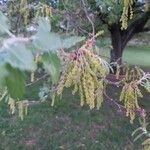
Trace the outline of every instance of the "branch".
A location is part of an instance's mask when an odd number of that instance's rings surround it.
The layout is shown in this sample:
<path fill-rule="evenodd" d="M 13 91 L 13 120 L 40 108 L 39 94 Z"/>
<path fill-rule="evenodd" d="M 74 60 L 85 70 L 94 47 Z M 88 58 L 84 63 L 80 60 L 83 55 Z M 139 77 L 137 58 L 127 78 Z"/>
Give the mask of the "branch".
<path fill-rule="evenodd" d="M 38 82 L 47 78 L 48 77 L 50 76 L 47 74 L 46 74 L 41 77 L 37 79 L 33 82 L 27 84 L 26 87 L 28 87 Z"/>
<path fill-rule="evenodd" d="M 144 81 L 148 81 L 149 78 L 150 80 L 150 73 L 149 72 L 147 73 L 144 72 L 142 78 L 138 81 L 137 82 L 138 85 L 139 83 L 142 87 L 142 82 Z"/>
<path fill-rule="evenodd" d="M 150 27 L 146 27 L 144 28 L 139 32 L 146 32 L 150 31 Z"/>
<path fill-rule="evenodd" d="M 83 0 L 81 0 L 84 8 L 84 13 L 85 11 L 86 16 L 90 23 L 91 23 L 93 32 L 92 33 L 93 37 L 95 34 L 95 29 L 93 21 L 91 19 L 88 14 L 86 7 L 85 1 Z"/>
<path fill-rule="evenodd" d="M 114 103 L 119 109 L 119 110 L 123 109 L 124 111 L 125 107 L 117 102 L 106 94 L 106 92 L 103 93 L 106 98 L 110 101 Z"/>
<path fill-rule="evenodd" d="M 148 21 L 150 18 L 150 11 L 148 12 L 147 12 L 141 15 L 142 16 L 132 22 L 128 27 L 127 30 L 123 31 L 122 31 L 121 35 L 122 33 L 122 48 L 123 50 L 129 40 L 137 33 L 142 32 L 143 29 L 145 25 Z"/>

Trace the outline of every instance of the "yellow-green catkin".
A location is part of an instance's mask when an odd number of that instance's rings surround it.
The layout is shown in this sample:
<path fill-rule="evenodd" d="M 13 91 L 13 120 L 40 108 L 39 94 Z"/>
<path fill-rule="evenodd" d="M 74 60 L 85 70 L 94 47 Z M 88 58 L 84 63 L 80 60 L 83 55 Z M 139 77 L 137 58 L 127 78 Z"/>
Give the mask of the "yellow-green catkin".
<path fill-rule="evenodd" d="M 18 104 L 19 117 L 20 117 L 22 121 L 24 119 L 24 115 L 23 111 L 24 113 L 23 106 L 23 102 L 21 101 L 19 101 Z"/>
<path fill-rule="evenodd" d="M 150 1 L 148 0 L 146 0 L 146 2 L 144 6 L 145 10 L 145 12 L 149 12 L 150 10 Z"/>
<path fill-rule="evenodd" d="M 150 138 L 147 138 L 142 144 L 144 148 L 144 150 L 150 150 Z"/>
<path fill-rule="evenodd" d="M 24 115 L 27 115 L 29 102 L 27 101 L 29 100 L 21 100 L 23 101 L 18 101 L 17 104 L 18 104 L 18 108 L 19 116 L 21 119 L 22 121 L 24 119 Z"/>
<path fill-rule="evenodd" d="M 79 83 L 79 91 L 80 101 L 80 105 L 83 106 L 84 104 L 84 100 L 85 98 L 83 88 L 83 82 L 81 80 Z"/>
<path fill-rule="evenodd" d="M 20 3 L 20 15 L 21 15 L 23 19 L 24 25 L 27 25 L 28 24 L 28 20 L 29 14 L 28 4 L 27 0 L 21 0 Z"/>
<path fill-rule="evenodd" d="M 117 63 L 116 72 L 115 76 L 116 74 L 116 79 L 119 79 L 120 73 L 121 69 L 120 71 L 120 67 Z"/>
<path fill-rule="evenodd" d="M 15 112 L 15 104 L 16 106 L 15 100 L 10 97 L 9 98 L 8 103 L 11 113 L 14 114 Z"/>
<path fill-rule="evenodd" d="M 96 81 L 97 85 L 95 92 L 95 96 L 97 104 L 96 106 L 98 110 L 99 109 L 100 109 L 101 106 L 103 101 L 103 95 L 104 87 L 104 83 L 102 79 L 101 81 L 97 82 Z"/>
<path fill-rule="evenodd" d="M 144 146 L 144 150 L 150 150 L 150 144 Z"/>
<path fill-rule="evenodd" d="M 13 3 L 15 2 L 11 1 L 10 2 L 8 9 L 8 13 L 9 17 L 12 15 L 13 15 L 15 7 Z"/>
<path fill-rule="evenodd" d="M 91 77 L 90 73 L 86 72 L 85 81 L 86 79 L 87 92 L 89 93 L 85 94 L 89 96 L 87 97 L 86 101 L 87 99 L 87 104 L 89 105 L 90 109 L 93 109 L 95 107 L 94 92 L 94 84 L 92 76 Z"/>
<path fill-rule="evenodd" d="M 91 110 L 92 109 L 96 107 L 98 109 L 99 109 L 103 101 L 103 97 L 104 83 L 103 85 L 104 80 L 103 80 L 106 76 L 108 72 L 108 68 L 103 66 L 102 63 L 103 63 L 102 60 L 99 59 L 98 56 L 93 53 L 93 51 L 90 51 L 84 47 L 82 47 L 77 51 L 73 52 L 73 53 L 66 63 L 65 72 L 63 72 L 61 76 L 57 87 L 56 88 L 56 94 L 58 95 L 62 94 L 64 88 L 67 87 L 65 88 L 73 87 L 72 94 L 74 94 L 77 92 L 79 93 L 80 99 L 80 105 L 82 106 L 85 104 L 87 104 Z"/>
<path fill-rule="evenodd" d="M 35 17 L 36 17 L 36 18 L 40 16 L 50 18 L 52 17 L 52 7 L 48 6 L 48 5 L 43 3 L 39 3 L 39 8 L 37 9 Z"/>
<path fill-rule="evenodd" d="M 124 81 L 127 83 L 128 83 L 132 81 L 137 81 L 141 79 L 143 75 L 143 72 L 140 68 L 136 67 L 129 68 L 129 66 L 125 66 L 123 70 L 125 75 L 125 77 Z"/>
<path fill-rule="evenodd" d="M 26 27 L 28 25 L 29 21 L 29 10 L 28 1 L 26 0 L 18 0 L 20 1 L 14 0 L 10 0 L 8 3 L 8 16 L 12 22 L 11 21 L 12 25 L 12 28 L 15 28 L 19 26 Z M 15 16 L 17 17 L 17 21 L 15 22 L 11 19 Z"/>
<path fill-rule="evenodd" d="M 74 64 L 71 60 L 70 62 L 66 64 L 63 72 L 62 73 L 59 81 L 56 89 L 56 93 L 57 95 L 61 95 L 63 91 L 65 86 L 66 86 L 65 83 L 66 85 L 66 81 L 70 72 L 71 72 L 74 66 Z"/>
<path fill-rule="evenodd" d="M 34 61 L 36 65 L 37 65 L 39 61 L 40 55 L 37 53 L 35 56 Z M 32 71 L 31 74 L 31 82 L 34 82 L 35 80 L 35 71 Z"/>
<path fill-rule="evenodd" d="M 120 20 L 121 24 L 122 22 L 121 26 L 122 24 L 121 28 L 122 30 L 126 30 L 128 26 L 128 20 L 132 19 L 133 17 L 133 10 L 132 6 L 133 4 L 133 0 L 123 0 L 123 10 Z"/>
<path fill-rule="evenodd" d="M 135 113 L 139 107 L 138 102 L 138 98 L 141 98 L 143 96 L 136 82 L 137 81 L 128 83 L 126 83 L 121 92 L 120 98 L 121 99 L 119 100 L 123 102 L 126 109 L 126 116 L 130 117 L 130 122 L 133 123 L 133 121 L 135 118 Z"/>

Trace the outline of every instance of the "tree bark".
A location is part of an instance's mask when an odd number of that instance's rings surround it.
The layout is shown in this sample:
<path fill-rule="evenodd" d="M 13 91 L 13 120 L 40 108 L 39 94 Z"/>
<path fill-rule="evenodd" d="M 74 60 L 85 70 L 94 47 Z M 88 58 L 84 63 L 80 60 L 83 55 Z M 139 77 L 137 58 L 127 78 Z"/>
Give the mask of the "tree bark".
<path fill-rule="evenodd" d="M 115 25 L 112 25 L 109 31 L 110 31 L 111 35 L 112 44 L 112 48 L 110 52 L 111 60 L 109 61 L 113 62 L 117 62 L 119 64 L 123 63 L 122 62 L 122 53 L 123 51 L 122 46 L 122 42 L 121 38 L 122 40 L 120 26 L 117 24 L 113 24 Z"/>
<path fill-rule="evenodd" d="M 147 13 L 143 13 L 141 16 L 130 23 L 127 29 L 125 30 L 121 30 L 120 27 L 120 21 L 119 23 L 111 24 L 113 25 L 109 26 L 109 30 L 111 35 L 112 44 L 112 48 L 110 54 L 110 58 L 111 56 L 110 62 L 117 62 L 120 66 L 122 63 L 122 55 L 125 48 L 127 44 L 132 38 L 135 34 L 143 31 L 145 25 L 148 21 L 150 17 L 150 12 L 145 12 Z"/>

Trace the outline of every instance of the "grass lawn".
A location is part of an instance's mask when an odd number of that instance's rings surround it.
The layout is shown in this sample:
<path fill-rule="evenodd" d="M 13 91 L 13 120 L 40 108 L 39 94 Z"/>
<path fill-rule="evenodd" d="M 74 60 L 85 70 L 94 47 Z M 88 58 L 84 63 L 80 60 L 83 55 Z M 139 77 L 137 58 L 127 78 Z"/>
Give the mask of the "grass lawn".
<path fill-rule="evenodd" d="M 127 46 L 125 50 L 124 49 L 123 57 L 123 61 L 129 63 L 127 64 L 135 65 L 139 65 L 141 66 L 150 68 L 150 45 L 139 45 L 141 46 L 137 45 L 138 46 L 134 45 L 135 46 Z M 100 41 L 99 40 L 97 44 L 101 47 L 100 50 L 100 55 L 105 56 L 103 57 L 108 57 L 109 59 L 110 55 L 110 48 L 106 45 L 111 45 L 111 42 L 107 38 L 103 40 L 106 42 Z M 106 58 L 108 61 L 110 60 Z"/>
<path fill-rule="evenodd" d="M 130 64 L 135 65 L 139 65 L 141 66 L 150 68 L 150 46 L 129 46 L 125 49 L 123 57 L 123 60 Z"/>
<path fill-rule="evenodd" d="M 0 102 L 0 150 L 142 150 L 141 145 L 142 139 L 134 143 L 131 135 L 134 130 L 140 126 L 137 119 L 132 126 L 129 122 L 128 118 L 125 117 L 122 112 L 121 112 L 110 103 L 106 100 L 103 104 L 101 110 L 90 110 L 86 107 L 81 108 L 79 105 L 79 96 L 72 96 L 70 91 L 66 90 L 63 96 L 62 100 L 57 100 L 55 106 L 53 107 L 50 106 L 51 100 L 41 104 L 29 107 L 28 114 L 22 122 L 17 115 L 11 115 L 8 110 L 5 102 Z M 142 64 L 147 67 L 150 67 L 150 52 L 149 48 L 142 48 L 142 52 L 140 47 L 128 47 L 124 54 L 124 60 L 132 64 Z M 41 83 L 36 84 L 27 89 L 27 93 L 24 98 L 33 99 L 38 99 L 37 94 Z M 145 94 L 143 100 L 141 100 L 141 104 L 149 111 L 150 105 L 149 94 Z M 114 97 L 118 97 L 118 91 L 113 87 L 108 87 L 108 93 Z"/>
<path fill-rule="evenodd" d="M 63 96 L 62 100 L 57 100 L 55 106 L 51 108 L 50 104 L 51 100 L 41 104 L 29 107 L 28 114 L 22 122 L 17 115 L 10 115 L 6 108 L 8 108 L 4 101 L 0 103 L 0 150 L 79 150 L 109 150 L 111 147 L 111 150 L 141 150 L 140 140 L 134 144 L 131 134 L 139 125 L 138 120 L 135 121 L 134 125 L 130 124 L 128 119 L 118 110 L 114 107 L 112 103 L 105 102 L 100 110 L 90 110 L 86 107 L 82 108 L 79 105 L 79 96 L 72 96 L 70 91 L 66 90 Z M 34 99 L 38 98 L 37 93 L 37 88 L 39 88 L 40 84 L 26 90 L 31 92 L 30 98 Z M 110 91 L 113 97 L 119 96 L 114 87 L 110 87 L 106 90 Z M 149 95 L 146 95 L 142 104 L 149 108 L 150 103 L 145 102 L 149 100 Z M 30 97 L 27 94 L 26 97 Z"/>

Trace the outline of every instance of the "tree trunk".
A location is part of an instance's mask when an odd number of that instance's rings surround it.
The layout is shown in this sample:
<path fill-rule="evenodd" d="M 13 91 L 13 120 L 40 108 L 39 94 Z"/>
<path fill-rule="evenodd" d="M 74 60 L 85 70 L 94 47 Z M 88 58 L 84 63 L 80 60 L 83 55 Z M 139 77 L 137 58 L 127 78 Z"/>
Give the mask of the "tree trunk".
<path fill-rule="evenodd" d="M 113 62 L 117 62 L 119 64 L 123 63 L 122 62 L 122 55 L 123 51 L 122 44 L 122 39 L 120 27 L 118 24 L 114 24 L 111 28 L 110 30 L 112 43 L 112 48 L 110 52 L 111 60 L 109 61 Z"/>
<path fill-rule="evenodd" d="M 112 44 L 112 48 L 110 54 L 110 58 L 111 56 L 110 62 L 117 62 L 120 66 L 122 63 L 122 57 L 123 51 L 125 48 L 127 44 L 132 38 L 135 34 L 143 31 L 144 29 L 145 24 L 147 23 L 150 17 L 150 11 L 145 13 L 144 13 L 138 18 L 133 21 L 129 24 L 127 29 L 126 30 L 122 30 L 120 29 L 121 27 L 120 22 L 113 24 L 110 26 L 109 25 L 109 29 L 111 36 Z"/>

